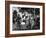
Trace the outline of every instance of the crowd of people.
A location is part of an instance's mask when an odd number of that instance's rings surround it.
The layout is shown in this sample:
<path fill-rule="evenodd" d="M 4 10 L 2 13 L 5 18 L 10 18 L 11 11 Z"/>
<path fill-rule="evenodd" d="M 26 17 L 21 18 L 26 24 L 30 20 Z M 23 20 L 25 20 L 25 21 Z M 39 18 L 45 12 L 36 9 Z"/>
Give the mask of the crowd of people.
<path fill-rule="evenodd" d="M 39 14 L 36 14 L 34 13 L 34 8 L 32 8 L 30 9 L 30 8 L 17 8 L 18 9 L 13 11 L 13 27 L 14 29 L 13 30 L 35 30 L 35 29 L 39 29 L 40 28 L 40 17 Z M 35 14 L 35 15 L 34 15 Z"/>

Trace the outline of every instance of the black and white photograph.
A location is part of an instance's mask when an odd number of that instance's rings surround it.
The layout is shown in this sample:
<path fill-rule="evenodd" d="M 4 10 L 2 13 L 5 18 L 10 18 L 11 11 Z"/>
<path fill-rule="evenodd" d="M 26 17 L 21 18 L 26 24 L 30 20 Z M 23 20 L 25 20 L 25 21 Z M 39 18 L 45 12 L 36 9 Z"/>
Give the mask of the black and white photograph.
<path fill-rule="evenodd" d="M 23 5 L 11 4 L 10 7 L 10 29 L 11 33 L 15 33 L 16 31 L 17 35 L 19 33 L 27 33 L 28 31 L 28 33 L 32 32 L 30 33 L 42 32 L 42 6 L 37 6 L 27 5 Z M 18 31 L 19 31 L 19 32 L 18 33 Z"/>
<path fill-rule="evenodd" d="M 12 11 L 13 9 L 13 18 L 12 16 L 13 22 L 13 26 L 12 24 L 13 28 L 12 30 L 14 31 L 15 30 L 36 30 L 40 29 L 40 8 L 33 8 L 21 7 L 13 7 Z"/>
<path fill-rule="evenodd" d="M 44 8 L 45 10 L 44 5 L 44 3 L 40 3 L 30 2 L 21 2 L 17 1 L 19 2 L 15 1 L 7 1 L 6 4 L 5 8 L 6 7 L 5 13 L 6 11 L 5 18 L 6 16 L 5 20 L 6 18 L 6 23 L 5 21 L 6 25 L 5 27 L 6 27 L 5 31 L 6 31 L 5 35 L 6 34 L 5 36 L 10 37 L 14 37 L 25 36 L 29 36 L 40 35 L 44 35 L 45 31 L 44 27 L 45 29 L 45 15 Z"/>

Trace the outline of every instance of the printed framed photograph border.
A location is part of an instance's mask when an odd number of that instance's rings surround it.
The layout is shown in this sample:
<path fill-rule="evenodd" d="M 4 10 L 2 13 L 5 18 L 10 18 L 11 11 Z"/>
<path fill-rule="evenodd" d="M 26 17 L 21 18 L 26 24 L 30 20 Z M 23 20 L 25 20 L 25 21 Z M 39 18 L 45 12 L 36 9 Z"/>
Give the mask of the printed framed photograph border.
<path fill-rule="evenodd" d="M 45 7 L 44 3 L 40 3 L 30 2 L 22 2 L 18 1 L 20 2 L 16 1 L 5 1 L 5 37 L 15 37 L 22 36 L 26 36 L 39 35 L 44 35 L 45 33 Z"/>

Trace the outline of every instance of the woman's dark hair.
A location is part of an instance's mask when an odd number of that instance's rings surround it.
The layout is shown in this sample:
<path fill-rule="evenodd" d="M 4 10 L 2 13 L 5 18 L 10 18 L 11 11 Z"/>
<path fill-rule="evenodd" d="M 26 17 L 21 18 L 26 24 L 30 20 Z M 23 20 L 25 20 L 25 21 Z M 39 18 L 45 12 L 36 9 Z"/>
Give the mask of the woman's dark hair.
<path fill-rule="evenodd" d="M 17 11 L 15 9 L 13 12 L 13 23 L 15 23 L 15 20 L 14 20 L 17 16 Z"/>

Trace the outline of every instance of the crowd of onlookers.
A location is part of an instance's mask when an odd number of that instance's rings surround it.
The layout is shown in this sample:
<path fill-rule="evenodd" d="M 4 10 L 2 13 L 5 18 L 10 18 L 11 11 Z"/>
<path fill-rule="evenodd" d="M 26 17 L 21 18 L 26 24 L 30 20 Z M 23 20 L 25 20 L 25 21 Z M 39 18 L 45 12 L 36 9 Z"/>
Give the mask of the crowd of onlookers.
<path fill-rule="evenodd" d="M 21 9 L 19 9 L 17 8 L 18 9 L 13 11 L 13 28 L 14 28 L 14 30 L 33 30 L 33 29 L 40 29 L 40 17 L 39 14 L 38 15 L 34 15 L 33 11 L 34 9 L 32 9 L 32 12 L 31 9 L 28 8 L 21 8 Z M 18 11 L 17 11 L 18 10 Z"/>

